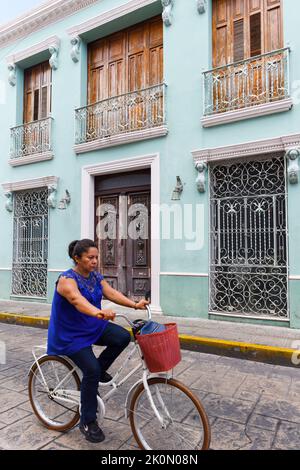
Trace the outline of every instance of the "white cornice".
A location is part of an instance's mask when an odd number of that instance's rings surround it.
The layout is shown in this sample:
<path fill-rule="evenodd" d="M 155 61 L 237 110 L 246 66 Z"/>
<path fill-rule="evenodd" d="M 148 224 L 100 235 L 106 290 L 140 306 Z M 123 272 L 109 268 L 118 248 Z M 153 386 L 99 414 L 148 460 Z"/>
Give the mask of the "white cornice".
<path fill-rule="evenodd" d="M 53 176 L 46 176 L 48 177 L 44 177 L 13 182 L 6 183 L 2 183 L 2 188 L 3 188 L 5 192 L 10 192 L 24 190 L 29 189 L 33 189 L 43 187 L 47 187 L 51 185 L 57 185 L 58 181 L 59 181 L 59 177 Z"/>
<path fill-rule="evenodd" d="M 165 126 L 160 126 L 149 129 L 136 131 L 105 138 L 89 142 L 75 145 L 74 148 L 75 153 L 79 155 L 88 152 L 102 149 L 115 146 L 127 144 L 160 137 L 166 136 L 168 133 L 168 128 Z"/>
<path fill-rule="evenodd" d="M 15 167 L 30 164 L 38 163 L 44 161 L 53 160 L 54 156 L 52 152 L 43 152 L 45 153 L 41 153 L 27 156 L 18 158 L 11 159 L 9 160 L 9 164 L 13 167 Z"/>
<path fill-rule="evenodd" d="M 45 40 L 26 49 L 14 54 L 7 57 L 6 59 L 7 63 L 12 64 L 16 64 L 21 61 L 34 55 L 49 49 L 50 46 L 55 46 L 59 48 L 60 46 L 60 39 L 56 36 L 51 36 Z"/>
<path fill-rule="evenodd" d="M 99 163 L 92 165 L 86 166 L 82 168 L 82 172 L 87 174 L 90 176 L 96 176 L 100 174 L 115 173 L 129 170 L 147 168 L 151 166 L 153 162 L 158 158 L 158 154 L 148 154 L 139 157 L 135 157 L 114 161 Z"/>
<path fill-rule="evenodd" d="M 196 273 L 178 272 L 161 272 L 160 274 L 161 276 L 165 276 L 184 277 L 201 277 L 208 278 L 210 274 L 206 273 Z"/>
<path fill-rule="evenodd" d="M 4 47 L 9 44 L 14 42 L 23 37 L 27 36 L 36 31 L 75 13 L 80 10 L 100 1 L 102 0 L 52 0 L 44 3 L 38 7 L 29 11 L 23 15 L 6 24 L 0 26 L 0 46 Z"/>
<path fill-rule="evenodd" d="M 240 157 L 264 154 L 275 152 L 286 152 L 291 149 L 300 147 L 300 134 L 294 134 L 292 135 L 284 136 L 256 141 L 246 142 L 245 143 L 206 149 L 195 150 L 190 153 L 192 153 L 195 164 L 205 161 L 209 162 L 227 159 L 240 158 Z"/>
<path fill-rule="evenodd" d="M 105 12 L 91 19 L 73 27 L 68 29 L 67 32 L 70 36 L 77 36 L 92 30 L 107 23 L 146 6 L 157 2 L 157 0 L 132 0 L 124 4 L 115 8 Z"/>
<path fill-rule="evenodd" d="M 259 105 L 232 111 L 225 112 L 209 116 L 204 116 L 201 121 L 203 127 L 206 128 L 216 126 L 223 124 L 227 124 L 248 119 L 255 118 L 288 111 L 293 108 L 293 102 L 292 98 L 288 98 L 283 100 L 279 100 L 275 102 L 263 104 Z"/>

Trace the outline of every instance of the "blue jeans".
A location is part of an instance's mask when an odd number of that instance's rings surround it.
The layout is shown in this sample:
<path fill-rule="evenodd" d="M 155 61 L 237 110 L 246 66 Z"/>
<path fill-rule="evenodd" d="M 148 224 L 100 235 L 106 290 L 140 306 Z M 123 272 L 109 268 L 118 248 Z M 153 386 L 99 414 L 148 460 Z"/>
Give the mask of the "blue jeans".
<path fill-rule="evenodd" d="M 81 424 L 87 424 L 96 420 L 97 408 L 97 400 L 98 384 L 102 375 L 112 364 L 116 359 L 128 345 L 131 339 L 129 332 L 118 325 L 112 323 L 108 323 L 103 334 L 95 344 L 101 346 L 108 346 L 97 359 L 94 354 L 91 346 L 84 348 L 76 353 L 69 356 L 74 363 L 80 368 L 83 374 L 81 385 Z"/>

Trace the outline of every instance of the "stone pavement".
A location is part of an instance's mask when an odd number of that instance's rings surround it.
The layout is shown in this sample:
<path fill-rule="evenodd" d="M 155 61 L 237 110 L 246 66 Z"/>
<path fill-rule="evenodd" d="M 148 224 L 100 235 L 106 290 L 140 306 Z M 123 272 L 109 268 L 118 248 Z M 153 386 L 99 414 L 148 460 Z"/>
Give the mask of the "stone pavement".
<path fill-rule="evenodd" d="M 300 369 L 264 364 L 191 351 L 183 351 L 183 361 L 177 367 L 174 375 L 181 381 L 189 385 L 202 401 L 209 416 L 212 429 L 212 439 L 211 448 L 224 450 L 253 449 L 300 449 Z M 102 426 L 106 435 L 106 442 L 99 444 L 88 443 L 79 432 L 78 427 L 65 434 L 49 431 L 36 420 L 28 400 L 27 385 L 27 374 L 32 362 L 31 346 L 43 344 L 46 340 L 46 331 L 41 329 L 1 323 L 0 328 L 0 341 L 5 342 L 7 349 L 7 360 L 5 365 L 0 365 L 0 449 L 65 449 L 128 450 L 136 448 L 128 421 L 125 419 L 123 406 L 126 395 L 126 385 L 118 390 L 117 394 L 108 402 L 107 415 Z M 116 363 L 116 368 L 123 360 L 122 355 Z"/>
<path fill-rule="evenodd" d="M 232 357 L 241 357 L 258 361 L 293 366 L 291 358 L 294 351 L 300 349 L 300 330 L 281 327 L 240 323 L 192 318 L 154 315 L 152 319 L 162 322 L 176 322 L 178 326 L 182 347 L 187 349 L 220 354 Z M 47 328 L 49 320 L 51 305 L 43 303 L 5 301 L 0 301 L 0 321 Z M 103 301 L 103 308 L 112 308 L 118 313 L 126 313 L 131 319 L 140 318 L 146 318 L 146 312 L 134 310 L 118 306 L 108 301 Z M 117 320 L 120 324 L 127 325 L 123 320 Z"/>

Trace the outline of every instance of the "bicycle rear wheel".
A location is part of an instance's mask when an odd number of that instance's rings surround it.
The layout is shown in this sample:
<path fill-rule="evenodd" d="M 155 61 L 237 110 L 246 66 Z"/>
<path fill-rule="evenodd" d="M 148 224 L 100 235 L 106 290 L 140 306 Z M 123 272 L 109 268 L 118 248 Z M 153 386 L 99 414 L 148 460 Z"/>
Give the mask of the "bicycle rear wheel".
<path fill-rule="evenodd" d="M 164 429 L 155 414 L 143 384 L 138 386 L 131 400 L 129 417 L 133 434 L 140 448 L 147 450 L 206 450 L 209 448 L 211 435 L 209 421 L 204 409 L 200 401 L 191 391 L 188 387 L 174 379 L 154 378 L 148 380 L 149 388 L 156 407 L 166 423 L 166 429 Z"/>
<path fill-rule="evenodd" d="M 30 403 L 37 418 L 42 422 L 44 426 L 51 430 L 66 431 L 70 429 L 76 425 L 80 417 L 78 400 L 71 403 L 52 397 L 51 393 L 66 376 L 67 378 L 62 384 L 61 388 L 67 391 L 79 392 L 81 383 L 78 375 L 70 363 L 61 357 L 55 356 L 45 356 L 38 361 L 43 377 L 36 363 L 32 367 L 29 376 L 28 387 Z M 43 376 L 49 389 L 49 393 L 44 383 Z"/>

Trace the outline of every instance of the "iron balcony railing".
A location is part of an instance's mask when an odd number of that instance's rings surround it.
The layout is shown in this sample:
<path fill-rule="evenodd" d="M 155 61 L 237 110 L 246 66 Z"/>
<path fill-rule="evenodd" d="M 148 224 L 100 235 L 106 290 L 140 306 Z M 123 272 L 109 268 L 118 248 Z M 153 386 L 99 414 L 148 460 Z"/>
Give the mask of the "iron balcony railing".
<path fill-rule="evenodd" d="M 49 117 L 44 119 L 38 120 L 11 128 L 11 145 L 10 158 L 13 159 L 21 158 L 27 156 L 48 152 L 52 150 L 52 141 L 51 132 L 53 117 Z"/>
<path fill-rule="evenodd" d="M 289 48 L 285 48 L 220 67 L 204 72 L 204 115 L 210 115 L 272 102 L 284 99 L 289 97 Z"/>
<path fill-rule="evenodd" d="M 79 144 L 110 137 L 125 133 L 148 129 L 164 125 L 166 120 L 165 115 L 165 84 L 160 84 L 155 86 L 109 98 L 87 106 L 79 108 L 75 110 L 76 125 L 76 144 Z"/>

